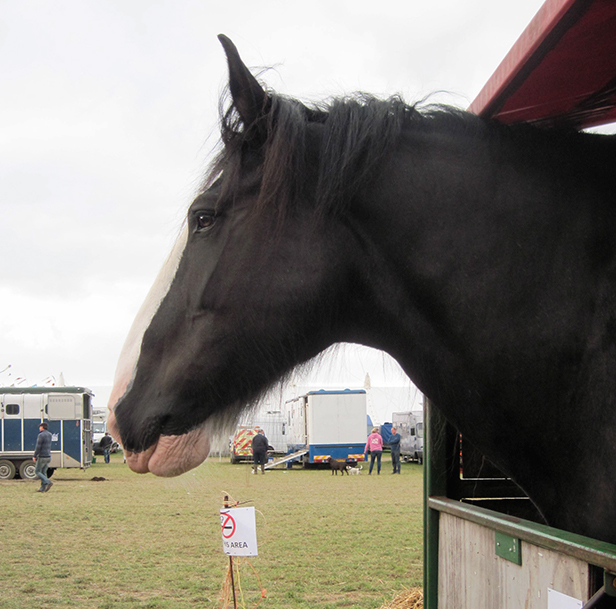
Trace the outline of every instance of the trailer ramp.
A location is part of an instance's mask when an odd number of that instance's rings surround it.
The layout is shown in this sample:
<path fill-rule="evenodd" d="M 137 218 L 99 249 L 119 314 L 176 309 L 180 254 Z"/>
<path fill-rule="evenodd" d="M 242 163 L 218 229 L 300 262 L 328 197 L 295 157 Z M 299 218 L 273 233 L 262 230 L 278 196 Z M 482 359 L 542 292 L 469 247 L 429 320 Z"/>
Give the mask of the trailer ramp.
<path fill-rule="evenodd" d="M 302 450 L 286 455 L 286 456 L 267 463 L 264 467 L 264 469 L 271 469 L 279 465 L 298 458 L 308 453 L 310 449 L 302 449 Z"/>

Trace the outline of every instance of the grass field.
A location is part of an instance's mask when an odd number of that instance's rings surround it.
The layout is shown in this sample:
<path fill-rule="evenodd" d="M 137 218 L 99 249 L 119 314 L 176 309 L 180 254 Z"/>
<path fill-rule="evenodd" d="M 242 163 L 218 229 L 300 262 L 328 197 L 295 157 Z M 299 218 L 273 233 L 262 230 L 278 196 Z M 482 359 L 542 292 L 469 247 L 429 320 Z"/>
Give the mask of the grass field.
<path fill-rule="evenodd" d="M 231 465 L 228 460 L 213 458 L 195 470 L 176 478 L 164 479 L 134 474 L 122 463 L 121 455 L 113 455 L 111 464 L 97 463 L 88 470 L 59 470 L 53 475 L 54 487 L 46 494 L 35 492 L 39 482 L 15 480 L 0 482 L 0 609 L 84 608 L 93 609 L 160 609 L 217 608 L 228 561 L 222 550 L 219 510 L 225 493 L 256 508 L 259 556 L 250 560 L 268 597 L 259 604 L 260 609 L 377 608 L 405 588 L 422 585 L 422 466 L 403 463 L 401 476 L 393 476 L 386 459 L 381 475 L 332 476 L 328 470 L 280 470 L 254 476 L 246 464 Z M 254 607 L 262 595 L 250 564 L 244 563 L 240 569 L 240 584 L 245 608 Z M 106 481 L 92 482 L 93 476 L 103 476 Z"/>

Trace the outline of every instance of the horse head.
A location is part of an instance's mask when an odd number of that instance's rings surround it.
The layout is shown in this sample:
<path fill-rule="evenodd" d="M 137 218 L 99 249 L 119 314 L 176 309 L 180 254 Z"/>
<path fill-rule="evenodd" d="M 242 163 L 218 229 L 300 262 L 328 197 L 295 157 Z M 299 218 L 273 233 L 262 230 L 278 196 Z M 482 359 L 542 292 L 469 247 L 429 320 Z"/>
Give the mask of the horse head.
<path fill-rule="evenodd" d="M 212 428 L 228 420 L 301 362 L 305 362 L 344 336 L 344 304 L 352 295 L 351 236 L 340 218 L 320 210 L 315 202 L 315 179 L 306 160 L 318 155 L 321 125 L 320 114 L 297 103 L 280 103 L 261 86 L 241 60 L 234 45 L 225 36 L 219 36 L 228 59 L 231 106 L 223 120 L 223 148 L 209 174 L 206 185 L 189 208 L 183 232 L 134 323 L 119 361 L 110 406 L 109 426 L 115 437 L 120 437 L 132 470 L 173 476 L 197 465 L 207 457 Z M 285 122 L 295 129 L 279 130 L 278 125 Z M 301 163 L 303 180 L 289 178 L 297 176 Z"/>

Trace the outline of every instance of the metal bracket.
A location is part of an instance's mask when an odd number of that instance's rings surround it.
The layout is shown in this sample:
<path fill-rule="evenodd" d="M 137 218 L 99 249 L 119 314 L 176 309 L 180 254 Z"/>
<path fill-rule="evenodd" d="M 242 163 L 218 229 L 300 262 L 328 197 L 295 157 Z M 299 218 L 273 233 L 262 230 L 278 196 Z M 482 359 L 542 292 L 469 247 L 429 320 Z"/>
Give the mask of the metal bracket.
<path fill-rule="evenodd" d="M 495 554 L 515 564 L 522 565 L 521 544 L 520 539 L 510 536 L 497 531 L 495 533 Z"/>

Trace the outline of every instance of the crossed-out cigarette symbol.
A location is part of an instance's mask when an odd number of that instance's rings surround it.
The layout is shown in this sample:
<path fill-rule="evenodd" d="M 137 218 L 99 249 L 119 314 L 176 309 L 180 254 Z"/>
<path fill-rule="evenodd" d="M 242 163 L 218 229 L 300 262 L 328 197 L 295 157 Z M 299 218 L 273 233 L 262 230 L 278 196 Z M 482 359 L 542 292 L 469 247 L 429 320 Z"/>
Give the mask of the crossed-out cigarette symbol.
<path fill-rule="evenodd" d="M 226 539 L 228 539 L 234 535 L 236 528 L 235 520 L 233 518 L 229 513 L 221 514 L 222 536 Z"/>

